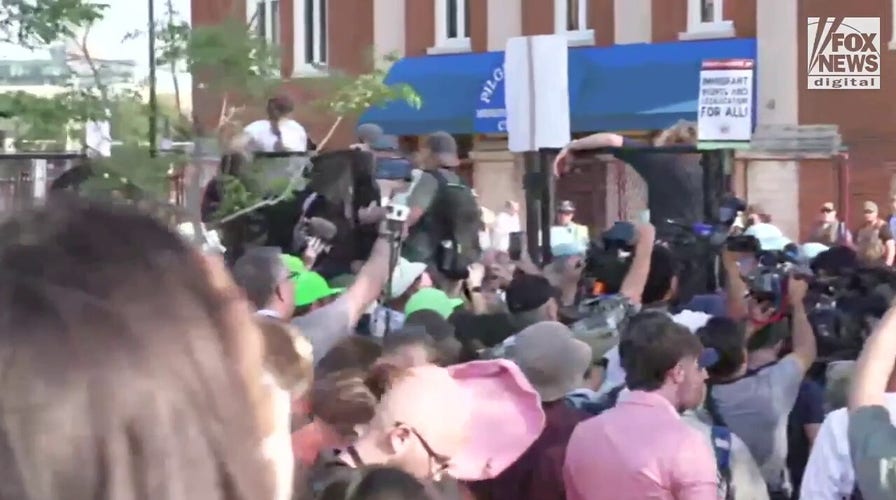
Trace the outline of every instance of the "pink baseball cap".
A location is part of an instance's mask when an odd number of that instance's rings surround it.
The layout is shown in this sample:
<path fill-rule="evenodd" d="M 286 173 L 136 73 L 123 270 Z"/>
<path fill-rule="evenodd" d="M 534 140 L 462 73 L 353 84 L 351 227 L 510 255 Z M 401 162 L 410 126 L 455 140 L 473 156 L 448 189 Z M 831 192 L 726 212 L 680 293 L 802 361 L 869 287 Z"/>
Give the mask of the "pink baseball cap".
<path fill-rule="evenodd" d="M 464 391 L 468 392 L 473 403 L 473 408 L 470 423 L 469 441 L 460 452 L 451 457 L 450 465 L 447 471 L 451 476 L 464 481 L 473 481 L 491 479 L 497 476 L 516 461 L 542 433 L 545 425 L 545 415 L 538 395 L 516 364 L 504 359 L 474 361 L 446 368 Z"/>

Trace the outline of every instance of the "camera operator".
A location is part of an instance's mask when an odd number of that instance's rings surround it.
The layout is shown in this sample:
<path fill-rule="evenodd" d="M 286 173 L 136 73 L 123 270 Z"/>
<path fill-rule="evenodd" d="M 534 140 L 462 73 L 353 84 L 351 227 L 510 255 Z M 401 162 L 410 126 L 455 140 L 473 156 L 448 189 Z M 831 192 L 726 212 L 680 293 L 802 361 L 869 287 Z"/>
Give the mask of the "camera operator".
<path fill-rule="evenodd" d="M 746 443 L 760 467 L 769 489 L 770 499 L 789 499 L 792 488 L 786 463 L 787 451 L 787 423 L 805 375 L 817 357 L 817 345 L 804 303 L 808 287 L 807 281 L 790 277 L 787 282 L 785 296 L 778 298 L 782 304 L 755 301 L 741 275 L 738 265 L 740 255 L 726 250 L 723 254 L 723 263 L 727 276 L 728 306 L 731 317 L 726 320 L 719 318 L 710 321 L 699 333 L 705 346 L 714 348 L 719 352 L 720 361 L 709 370 L 710 380 L 706 404 L 707 410 L 726 425 Z M 786 321 L 783 313 L 789 313 L 793 351 L 780 360 L 750 370 L 747 354 L 747 342 L 759 329 L 776 321 Z"/>
<path fill-rule="evenodd" d="M 370 256 L 357 274 L 351 286 L 334 301 L 305 315 L 295 318 L 292 322 L 312 344 L 315 361 L 319 360 L 335 345 L 342 339 L 351 335 L 363 315 L 379 296 L 390 274 L 390 259 L 392 242 L 396 236 L 386 230 L 386 224 L 381 224 L 379 236 L 374 245 Z"/>
<path fill-rule="evenodd" d="M 372 123 L 366 123 L 359 126 L 357 130 L 359 143 L 350 146 L 353 148 L 368 151 L 373 154 L 376 161 L 376 181 L 379 188 L 382 201 L 384 205 L 397 193 L 403 192 L 407 189 L 412 178 L 413 164 L 400 149 L 397 136 L 385 134 L 381 127 Z"/>
<path fill-rule="evenodd" d="M 660 311 L 672 317 L 676 322 L 686 327 L 693 332 L 705 323 L 709 318 L 708 314 L 688 310 L 682 311 L 675 315 L 671 315 L 670 308 L 678 293 L 679 275 L 679 267 L 675 257 L 669 248 L 651 243 L 647 251 L 645 275 L 637 303 L 643 311 Z M 607 368 L 605 381 L 601 392 L 607 392 L 624 385 L 625 381 L 625 373 L 620 360 L 618 345 L 608 351 L 604 357 L 607 361 Z M 634 254 L 636 260 L 640 252 L 644 251 L 639 242 Z M 633 272 L 629 271 L 626 280 Z"/>
<path fill-rule="evenodd" d="M 423 171 L 416 175 L 408 194 L 408 205 L 410 212 L 408 219 L 409 235 L 401 255 L 410 261 L 432 264 L 449 280 L 462 280 L 467 278 L 467 268 L 480 259 L 479 231 L 481 227 L 481 211 L 475 195 L 462 181 L 456 171 L 460 164 L 455 138 L 446 132 L 436 132 L 427 137 L 421 152 L 421 164 Z"/>
<path fill-rule="evenodd" d="M 556 321 L 559 313 L 559 300 L 564 298 L 561 290 L 555 288 L 555 284 L 562 284 L 563 279 L 558 279 L 558 268 L 548 268 L 545 273 L 538 272 L 534 265 L 524 259 L 525 267 L 518 267 L 516 274 L 507 287 L 506 296 L 506 304 L 511 315 L 514 334 L 527 326 L 543 321 Z M 641 224 L 636 227 L 636 235 L 634 254 L 631 263 L 617 290 L 608 290 L 613 294 L 608 296 L 607 303 L 611 303 L 613 308 L 620 307 L 625 310 L 610 312 L 624 320 L 639 310 L 649 273 L 654 246 L 655 228 L 650 224 Z M 598 336 L 573 329 L 577 336 L 595 349 L 595 356 L 599 356 L 606 351 L 607 336 Z M 558 266 L 562 274 L 579 275 L 583 269 L 576 264 L 580 259 L 571 256 L 560 259 Z M 500 356 L 515 343 L 515 336 L 511 334 L 492 350 L 492 355 Z M 618 367 L 618 353 L 615 358 Z M 553 283 L 544 274 L 553 279 Z M 592 318 L 585 318 L 586 323 Z"/>

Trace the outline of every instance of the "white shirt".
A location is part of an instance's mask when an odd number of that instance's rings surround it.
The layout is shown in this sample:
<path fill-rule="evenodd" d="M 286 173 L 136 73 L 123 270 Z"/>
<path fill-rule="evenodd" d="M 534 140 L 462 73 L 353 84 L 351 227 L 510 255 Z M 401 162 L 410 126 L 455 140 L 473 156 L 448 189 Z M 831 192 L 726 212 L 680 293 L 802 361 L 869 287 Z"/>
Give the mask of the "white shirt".
<path fill-rule="evenodd" d="M 278 121 L 284 149 L 290 151 L 305 152 L 307 149 L 307 134 L 305 128 L 300 124 L 294 120 L 285 118 Z M 244 132 L 249 136 L 256 147 L 263 151 L 270 152 L 274 151 L 277 139 L 271 129 L 271 122 L 268 120 L 258 120 L 251 123 L 244 128 Z"/>
<path fill-rule="evenodd" d="M 505 211 L 502 211 L 497 214 L 493 231 L 492 247 L 497 250 L 506 252 L 509 247 L 509 234 L 521 231 L 521 226 L 519 214 L 511 214 Z"/>
<path fill-rule="evenodd" d="M 800 499 L 811 500 L 840 500 L 851 495 L 855 486 L 854 471 L 849 451 L 848 432 L 848 409 L 842 408 L 829 413 L 826 417 L 814 442 L 803 476 L 800 494 Z M 890 421 L 896 426 L 896 393 L 885 393 L 884 398 L 884 405 L 890 413 Z"/>
<path fill-rule="evenodd" d="M 385 334 L 387 319 L 389 324 L 390 332 L 394 332 L 401 329 L 404 325 L 405 315 L 401 312 L 389 309 L 384 306 L 377 306 L 371 316 L 371 335 L 377 338 L 382 338 Z"/>

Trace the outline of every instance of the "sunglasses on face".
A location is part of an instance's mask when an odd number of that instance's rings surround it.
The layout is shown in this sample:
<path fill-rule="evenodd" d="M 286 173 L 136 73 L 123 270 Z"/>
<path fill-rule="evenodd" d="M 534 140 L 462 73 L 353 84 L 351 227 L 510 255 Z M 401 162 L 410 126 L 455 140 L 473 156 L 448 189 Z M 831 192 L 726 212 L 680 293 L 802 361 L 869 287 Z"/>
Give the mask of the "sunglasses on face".
<path fill-rule="evenodd" d="M 450 457 L 435 452 L 427 441 L 414 427 L 403 424 L 400 422 L 396 422 L 396 427 L 406 427 L 416 438 L 418 440 L 431 461 L 436 464 L 436 469 L 434 472 L 434 476 L 443 472 L 450 466 Z"/>
<path fill-rule="evenodd" d="M 867 209 L 863 211 L 865 215 L 866 214 L 873 214 L 876 212 L 873 210 L 867 210 Z"/>
<path fill-rule="evenodd" d="M 821 211 L 823 213 L 830 213 L 834 211 L 831 209 L 826 208 L 822 208 Z"/>

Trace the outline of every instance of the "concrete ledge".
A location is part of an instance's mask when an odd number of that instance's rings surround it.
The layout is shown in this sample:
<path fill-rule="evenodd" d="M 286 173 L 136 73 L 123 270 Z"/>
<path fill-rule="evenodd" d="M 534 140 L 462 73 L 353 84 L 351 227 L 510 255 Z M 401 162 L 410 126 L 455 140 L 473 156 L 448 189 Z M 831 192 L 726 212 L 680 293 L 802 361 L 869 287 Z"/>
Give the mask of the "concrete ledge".
<path fill-rule="evenodd" d="M 736 36 L 736 32 L 732 21 L 725 21 L 720 23 L 706 23 L 702 24 L 696 29 L 690 31 L 679 33 L 679 40 L 685 41 L 692 40 L 702 40 L 713 39 L 732 38 Z"/>
<path fill-rule="evenodd" d="M 432 55 L 454 54 L 459 53 L 466 53 L 472 51 L 471 42 L 469 38 L 464 38 L 462 39 L 452 39 L 441 44 L 431 47 L 427 49 L 427 54 Z"/>

